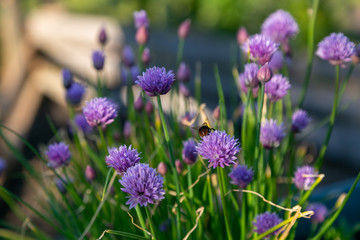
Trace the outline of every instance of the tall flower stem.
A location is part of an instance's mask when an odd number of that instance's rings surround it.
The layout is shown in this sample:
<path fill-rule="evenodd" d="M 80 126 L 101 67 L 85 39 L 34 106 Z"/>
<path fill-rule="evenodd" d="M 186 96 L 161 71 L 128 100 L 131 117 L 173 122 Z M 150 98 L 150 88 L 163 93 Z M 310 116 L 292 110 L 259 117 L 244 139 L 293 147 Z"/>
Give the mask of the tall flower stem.
<path fill-rule="evenodd" d="M 302 108 L 307 90 L 312 69 L 314 45 L 314 33 L 316 17 L 318 9 L 319 1 L 320 0 L 313 0 L 312 10 L 308 27 L 308 35 L 307 44 L 308 48 L 307 55 L 307 67 L 306 71 L 305 80 L 300 96 L 298 107 L 298 108 Z"/>
<path fill-rule="evenodd" d="M 224 170 L 223 168 L 219 167 L 217 167 L 218 181 L 219 182 L 221 199 L 223 210 L 225 222 L 225 225 L 228 239 L 231 240 L 233 239 L 231 233 L 230 225 L 229 220 L 228 212 L 226 203 L 225 194 L 225 188 L 223 180 Z"/>
<path fill-rule="evenodd" d="M 258 180 L 261 172 L 262 172 L 261 170 L 259 171 L 258 170 L 258 165 L 260 149 L 259 142 L 260 133 L 261 125 L 262 112 L 264 99 L 264 94 L 265 84 L 261 83 L 261 87 L 260 91 L 261 91 L 259 100 L 259 104 L 257 122 L 256 136 L 255 143 L 255 154 L 254 171 L 256 175 L 259 172 Z"/>
<path fill-rule="evenodd" d="M 315 165 L 317 169 L 320 169 L 322 165 L 323 161 L 329 142 L 332 132 L 334 124 L 338 105 L 339 85 L 339 65 L 336 65 L 336 71 L 335 88 L 335 92 L 334 97 L 333 106 L 330 118 L 329 126 L 326 137 L 323 144 L 318 157 L 316 161 L 316 165 Z"/>
<path fill-rule="evenodd" d="M 145 47 L 145 45 L 144 44 L 140 44 L 139 46 L 138 57 L 138 65 L 141 73 L 144 69 L 144 68 L 142 60 L 142 55 L 144 51 Z"/>
<path fill-rule="evenodd" d="M 171 167 L 173 179 L 176 187 L 176 198 L 177 208 L 176 220 L 177 238 L 180 239 L 181 237 L 181 230 L 180 213 L 181 215 L 180 208 L 180 188 L 179 183 L 178 174 L 175 168 L 175 160 L 173 152 L 172 145 L 171 145 L 168 131 L 162 107 L 161 100 L 160 96 L 157 96 L 158 106 L 159 113 L 164 133 L 166 143 L 167 143 L 169 149 L 170 155 L 171 160 L 169 161 Z"/>
<path fill-rule="evenodd" d="M 100 74 L 100 71 L 97 71 L 97 93 L 99 97 L 102 97 L 103 93 L 102 90 L 102 86 Z"/>
<path fill-rule="evenodd" d="M 184 45 L 184 38 L 179 38 L 178 48 L 177 53 L 176 68 L 177 69 L 179 67 L 180 63 L 182 60 Z"/>
<path fill-rule="evenodd" d="M 139 219 L 140 224 L 143 229 L 146 229 L 145 221 L 144 220 L 141 210 L 139 206 L 139 204 L 137 204 L 135 210 L 136 208 L 136 212 Z M 143 232 L 145 237 L 149 236 L 144 232 L 146 231 L 143 231 Z"/>
<path fill-rule="evenodd" d="M 145 207 L 145 209 L 147 216 L 149 222 L 150 228 L 152 235 L 153 238 L 152 239 L 156 240 L 157 238 L 155 232 L 155 228 L 151 217 L 148 207 L 149 206 Z"/>
<path fill-rule="evenodd" d="M 192 184 L 191 167 L 190 165 L 186 166 L 188 167 L 187 180 L 188 178 L 188 186 L 190 187 Z M 189 193 L 191 200 L 193 197 L 194 193 L 192 188 L 189 189 Z"/>
<path fill-rule="evenodd" d="M 246 208 L 247 210 L 246 196 L 245 196 L 242 191 L 241 196 L 242 196 L 241 207 L 241 217 L 240 234 L 240 238 L 241 240 L 245 240 L 246 238 L 246 221 L 247 215 Z"/>
<path fill-rule="evenodd" d="M 98 128 L 101 140 L 101 143 L 105 154 L 107 154 L 107 146 L 104 136 L 103 130 L 100 124 L 98 127 Z"/>

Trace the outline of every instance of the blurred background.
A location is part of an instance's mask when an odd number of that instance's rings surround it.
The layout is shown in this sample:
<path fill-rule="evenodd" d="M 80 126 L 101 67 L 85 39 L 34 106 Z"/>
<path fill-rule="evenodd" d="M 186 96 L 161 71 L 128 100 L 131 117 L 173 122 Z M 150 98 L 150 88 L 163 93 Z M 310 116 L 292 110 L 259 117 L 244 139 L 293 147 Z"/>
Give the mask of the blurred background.
<path fill-rule="evenodd" d="M 105 26 L 108 32 L 110 41 L 105 50 L 107 59 L 105 71 L 108 88 L 119 89 L 121 81 L 120 73 L 121 55 L 124 45 L 130 45 L 136 51 L 135 32 L 132 13 L 143 8 L 147 11 L 150 22 L 150 41 L 148 45 L 151 51 L 152 59 L 151 66 L 156 65 L 175 70 L 177 46 L 177 26 L 188 17 L 192 22 L 191 33 L 186 40 L 183 58 L 195 74 L 195 65 L 201 62 L 202 90 L 202 99 L 212 111 L 217 105 L 217 97 L 213 66 L 218 63 L 228 106 L 233 112 L 238 106 L 239 99 L 231 71 L 234 66 L 238 66 L 239 49 L 236 40 L 236 32 L 240 26 L 245 26 L 250 35 L 259 32 L 262 23 L 267 16 L 278 9 L 283 9 L 291 13 L 299 25 L 300 31 L 298 35 L 292 42 L 292 58 L 290 68 L 290 81 L 293 101 L 297 102 L 306 69 L 306 51 L 307 27 L 312 1 L 308 0 L 279 1 L 261 0 L 246 0 L 240 1 L 220 0 L 63 0 L 56 1 L 46 0 L 0 0 L 0 55 L 0 122 L 24 136 L 36 147 L 47 142 L 53 136 L 47 118 L 54 122 L 56 128 L 67 126 L 67 113 L 61 76 L 61 69 L 65 67 L 70 69 L 80 81 L 90 84 L 96 79 L 91 64 L 91 52 L 98 48 L 97 37 L 101 27 Z M 344 95 L 341 109 L 335 121 L 335 126 L 325 160 L 323 184 L 337 183 L 341 191 L 345 191 L 353 178 L 360 169 L 360 99 L 360 68 L 356 66 Z M 342 32 L 358 45 L 360 38 L 360 0 L 320 0 L 319 8 L 315 27 L 315 44 L 332 32 Z M 313 118 L 313 126 L 319 121 L 330 114 L 333 99 L 334 77 L 334 67 L 326 62 L 320 60 L 315 56 L 309 88 L 304 107 Z M 326 128 L 322 127 L 300 136 L 299 141 L 309 153 L 310 157 L 316 155 L 326 133 Z M 21 170 L 4 144 L 0 142 L 0 155 L 6 159 L 8 168 L 6 178 L 12 180 L 12 185 L 21 180 L 10 174 Z M 22 144 L 14 135 L 6 133 L 8 137 L 17 147 L 22 148 Z M 24 147 L 24 154 L 30 159 L 34 156 Z M 342 79 L 346 74 L 348 69 L 341 69 Z M 352 199 L 360 199 L 359 189 Z M 93 94 L 88 87 L 87 99 Z M 4 173 L 0 179 L 0 183 L 5 183 Z M 355 216 L 353 211 L 353 219 L 359 220 L 359 215 Z M 194 93 L 193 84 L 190 89 Z"/>

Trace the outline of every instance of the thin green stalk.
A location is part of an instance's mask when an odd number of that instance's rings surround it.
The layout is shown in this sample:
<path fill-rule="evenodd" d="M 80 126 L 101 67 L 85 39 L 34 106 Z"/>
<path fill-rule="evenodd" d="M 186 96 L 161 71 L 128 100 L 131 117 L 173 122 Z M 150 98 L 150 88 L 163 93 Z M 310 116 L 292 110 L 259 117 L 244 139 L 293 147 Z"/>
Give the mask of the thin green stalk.
<path fill-rule="evenodd" d="M 79 238 L 79 240 L 85 239 L 84 238 L 94 223 L 104 204 L 111 190 L 111 188 L 117 175 L 117 173 L 115 170 L 108 186 L 104 199 L 101 200 L 94 214 L 89 223 L 82 234 Z"/>
<path fill-rule="evenodd" d="M 348 72 L 342 84 L 341 89 L 339 94 L 339 98 L 338 105 L 340 104 L 342 97 L 346 88 L 347 84 L 354 69 L 355 64 L 352 64 L 349 68 Z"/>
<path fill-rule="evenodd" d="M 195 73 L 195 97 L 199 105 L 201 104 L 201 62 L 196 62 Z"/>
<path fill-rule="evenodd" d="M 226 112 L 226 108 L 224 95 L 221 83 L 221 79 L 219 73 L 218 67 L 216 64 L 214 67 L 216 84 L 218 93 L 220 110 L 220 124 L 221 130 L 226 130 L 226 116 L 227 116 Z"/>
<path fill-rule="evenodd" d="M 262 112 L 264 101 L 264 94 L 265 84 L 261 83 L 260 82 L 261 86 L 260 91 L 259 106 L 258 110 L 257 125 L 256 139 L 255 146 L 256 150 L 255 155 L 255 159 L 258 159 L 259 155 L 259 142 L 260 132 L 261 126 Z M 255 165 L 257 165 L 256 163 Z"/>
<path fill-rule="evenodd" d="M 102 84 L 101 82 L 100 71 L 97 71 L 97 93 L 99 97 L 102 97 L 103 95 Z"/>
<path fill-rule="evenodd" d="M 149 211 L 148 207 L 149 206 L 145 207 L 146 214 L 150 225 L 150 229 L 152 234 L 153 239 L 155 240 L 157 239 L 155 229 L 156 229 L 153 223 L 152 218 Z"/>
<path fill-rule="evenodd" d="M 341 205 L 334 214 L 334 215 L 327 220 L 322 226 L 319 231 L 317 235 L 310 240 L 319 240 L 324 235 L 334 222 L 337 218 L 343 209 L 348 200 L 356 186 L 360 178 L 360 172 L 359 172 L 357 177 L 348 193 L 347 194 Z"/>
<path fill-rule="evenodd" d="M 307 67 L 306 71 L 305 80 L 300 96 L 298 107 L 299 109 L 302 108 L 307 90 L 311 74 L 312 69 L 314 46 L 314 35 L 315 23 L 318 9 L 319 1 L 320 0 L 313 0 L 312 10 L 308 27 L 308 39 L 307 44 L 308 48 L 307 55 Z"/>
<path fill-rule="evenodd" d="M 269 151 L 269 164 L 271 172 L 271 198 L 267 198 L 271 201 L 276 202 L 277 197 L 276 188 L 276 171 L 274 161 L 274 156 L 273 151 L 271 148 Z"/>
<path fill-rule="evenodd" d="M 145 48 L 145 45 L 141 44 L 139 46 L 138 65 L 141 73 L 144 69 L 142 68 L 144 68 L 142 60 L 142 55 Z"/>
<path fill-rule="evenodd" d="M 316 161 L 315 167 L 318 169 L 320 169 L 322 165 L 325 154 L 326 151 L 329 143 L 333 128 L 338 105 L 339 85 L 339 65 L 336 65 L 336 72 L 335 89 L 335 93 L 334 97 L 333 106 L 330 119 L 329 126 L 325 140 L 320 151 L 320 153 Z"/>
<path fill-rule="evenodd" d="M 182 60 L 184 45 L 184 38 L 179 38 L 178 48 L 177 53 L 176 68 L 177 70 Z"/>
<path fill-rule="evenodd" d="M 247 207 L 246 198 L 243 193 L 242 191 L 241 193 L 242 198 L 241 205 L 241 215 L 240 234 L 240 238 L 241 240 L 245 240 L 246 238 L 246 224 L 247 210 L 246 212 Z"/>
<path fill-rule="evenodd" d="M 180 208 L 180 198 L 179 200 L 180 194 L 180 188 L 179 183 L 178 174 L 175 168 L 175 160 L 172 148 L 170 141 L 169 135 L 162 107 L 161 100 L 160 96 L 157 96 L 158 106 L 159 113 L 164 133 L 165 139 L 167 143 L 169 149 L 171 161 L 169 161 L 170 163 L 171 168 L 174 181 L 176 189 L 176 200 L 177 206 L 176 223 L 177 235 L 177 239 L 181 239 L 181 230 L 180 213 L 181 215 Z"/>
<path fill-rule="evenodd" d="M 250 102 L 251 95 L 252 91 L 249 89 L 247 94 L 244 112 L 242 121 L 241 138 L 243 146 L 243 151 L 245 162 L 249 164 L 253 159 L 249 156 L 253 155 L 248 151 L 252 148 L 249 147 L 251 146 L 247 147 L 249 145 L 248 142 L 250 141 L 247 141 L 248 137 L 246 133 L 248 120 L 248 114 Z"/>
<path fill-rule="evenodd" d="M 187 166 L 188 170 L 187 177 L 188 183 L 189 188 L 192 184 L 191 168 L 191 166 L 189 165 Z M 194 194 L 193 190 L 191 187 L 189 190 L 189 195 L 191 199 L 193 198 Z"/>
<path fill-rule="evenodd" d="M 140 222 L 141 227 L 144 229 L 146 229 L 145 221 L 144 220 L 141 210 L 139 206 L 139 204 L 137 204 L 135 210 L 136 208 L 136 212 Z M 144 230 L 143 232 L 144 236 L 147 237 L 148 237 L 148 236 Z"/>
<path fill-rule="evenodd" d="M 105 140 L 103 131 L 101 125 L 99 125 L 98 128 L 101 140 L 101 143 L 104 150 L 104 153 L 107 154 L 107 145 Z"/>
<path fill-rule="evenodd" d="M 225 196 L 225 188 L 223 180 L 224 169 L 220 167 L 218 167 L 217 170 L 219 186 L 220 186 L 220 191 L 221 199 L 223 210 L 225 222 L 225 225 L 228 239 L 230 240 L 234 239 L 232 237 L 231 230 L 230 226 L 228 213 Z"/>

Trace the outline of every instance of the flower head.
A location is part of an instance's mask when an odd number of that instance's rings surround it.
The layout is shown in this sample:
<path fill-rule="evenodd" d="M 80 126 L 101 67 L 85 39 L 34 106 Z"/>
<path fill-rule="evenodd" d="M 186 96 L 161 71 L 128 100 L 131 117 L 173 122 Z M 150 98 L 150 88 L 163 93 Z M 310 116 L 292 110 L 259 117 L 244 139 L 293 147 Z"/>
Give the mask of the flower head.
<path fill-rule="evenodd" d="M 295 111 L 292 116 L 292 131 L 296 133 L 300 132 L 308 125 L 311 120 L 311 119 L 308 115 L 306 111 L 300 109 L 296 111 Z"/>
<path fill-rule="evenodd" d="M 105 59 L 105 55 L 104 55 L 103 51 L 97 50 L 92 53 L 92 57 L 93 67 L 98 71 L 102 70 L 104 66 Z"/>
<path fill-rule="evenodd" d="M 138 80 L 134 82 L 139 85 L 149 96 L 157 96 L 166 94 L 170 90 L 173 83 L 175 79 L 175 77 L 172 71 L 166 72 L 166 70 L 163 66 L 162 68 L 158 67 L 151 67 L 153 68 L 148 68 L 142 75 L 138 76 Z"/>
<path fill-rule="evenodd" d="M 135 64 L 135 60 L 133 51 L 131 47 L 127 45 L 128 46 L 125 46 L 123 50 L 123 54 L 122 58 L 123 62 L 126 67 L 130 68 Z"/>
<path fill-rule="evenodd" d="M 119 175 L 123 175 L 127 170 L 129 168 L 139 163 L 140 159 L 137 149 L 132 148 L 131 144 L 127 149 L 126 145 L 124 145 L 117 148 L 113 148 L 109 149 L 109 154 L 105 159 L 106 163 L 109 167 L 113 167 L 117 172 Z"/>
<path fill-rule="evenodd" d="M 117 106 L 106 98 L 98 98 L 96 97 L 86 102 L 86 104 L 83 108 L 83 113 L 89 125 L 93 127 L 100 125 L 104 127 L 109 124 L 112 123 L 117 116 Z"/>
<path fill-rule="evenodd" d="M 301 190 L 309 190 L 314 182 L 315 182 L 316 176 L 314 176 L 318 174 L 314 167 L 308 166 L 304 166 L 302 167 L 298 167 L 295 173 L 294 182 L 297 188 Z"/>
<path fill-rule="evenodd" d="M 87 165 L 85 169 L 85 177 L 88 182 L 90 182 L 94 180 L 96 178 L 97 174 L 94 168 L 89 165 Z"/>
<path fill-rule="evenodd" d="M 156 170 L 152 168 L 147 164 L 137 164 L 134 166 L 129 168 L 119 182 L 125 187 L 120 189 L 125 192 L 131 194 L 126 198 L 130 199 L 125 203 L 130 205 L 130 209 L 134 207 L 138 204 L 141 206 L 146 206 L 151 203 L 151 204 L 164 198 L 165 191 L 163 189 L 163 177 L 157 174 Z"/>
<path fill-rule="evenodd" d="M 257 73 L 257 77 L 258 81 L 262 82 L 263 83 L 268 82 L 272 77 L 272 70 L 269 65 L 269 63 L 266 63 L 262 66 L 261 67 Z"/>
<path fill-rule="evenodd" d="M 73 82 L 66 92 L 66 98 L 67 102 L 73 105 L 75 105 L 79 104 L 82 100 L 85 92 L 85 88 L 84 85 L 81 84 L 76 82 Z"/>
<path fill-rule="evenodd" d="M 251 167 L 249 168 L 245 165 L 238 165 L 237 167 L 233 168 L 229 176 L 232 180 L 231 183 L 236 185 L 240 187 L 241 188 L 246 188 L 251 181 L 252 181 L 254 172 L 253 171 Z"/>
<path fill-rule="evenodd" d="M 311 217 L 311 221 L 314 223 L 319 223 L 323 222 L 328 214 L 328 210 L 326 206 L 324 204 L 320 203 L 310 203 L 306 209 L 306 211 L 314 211 L 314 215 Z"/>
<path fill-rule="evenodd" d="M 279 216 L 275 213 L 265 212 L 265 213 L 257 215 L 254 221 L 253 220 L 253 224 L 256 229 L 253 230 L 259 234 L 261 234 L 282 222 L 282 219 L 278 217 Z M 272 235 L 276 235 L 279 230 L 277 230 L 270 234 L 265 237 L 268 238 Z"/>
<path fill-rule="evenodd" d="M 105 26 L 102 26 L 99 33 L 98 38 L 99 42 L 103 47 L 107 42 L 108 38 Z"/>
<path fill-rule="evenodd" d="M 181 62 L 177 71 L 176 75 L 176 79 L 182 82 L 188 82 L 190 80 L 191 76 L 191 71 L 188 65 L 182 62 Z"/>
<path fill-rule="evenodd" d="M 186 19 L 185 21 L 181 23 L 178 29 L 178 37 L 184 39 L 189 35 L 191 27 L 191 21 L 190 19 Z"/>
<path fill-rule="evenodd" d="M 92 131 L 92 127 L 89 125 L 85 117 L 82 113 L 80 113 L 75 116 L 74 121 L 76 125 L 84 134 L 88 133 Z"/>
<path fill-rule="evenodd" d="M 252 36 L 251 36 L 247 42 L 243 44 L 243 49 L 245 52 L 250 54 L 250 59 L 255 62 L 256 62 L 261 65 L 263 65 L 267 62 L 269 62 L 273 54 L 278 48 L 278 44 L 272 41 L 271 39 L 264 35 L 257 34 Z"/>
<path fill-rule="evenodd" d="M 73 82 L 73 76 L 69 69 L 64 69 L 63 68 L 62 73 L 63 84 L 66 89 L 70 88 L 70 87 Z"/>
<path fill-rule="evenodd" d="M 248 33 L 245 27 L 244 28 L 243 26 L 239 28 L 237 32 L 237 43 L 240 45 L 244 44 L 247 40 L 249 36 L 248 37 Z"/>
<path fill-rule="evenodd" d="M 134 18 L 135 28 L 137 29 L 143 26 L 147 28 L 150 25 L 149 20 L 147 16 L 147 14 L 145 10 L 141 10 L 139 11 L 135 11 L 134 14 Z"/>
<path fill-rule="evenodd" d="M 223 168 L 230 165 L 234 164 L 236 159 L 236 154 L 240 152 L 239 141 L 233 137 L 231 137 L 224 131 L 220 131 L 216 130 L 208 135 L 204 136 L 201 141 L 196 147 L 196 152 L 200 155 L 205 159 L 208 159 L 209 163 L 208 167 L 212 167 L 215 168 L 219 166 Z"/>
<path fill-rule="evenodd" d="M 258 65 L 255 63 L 249 63 L 244 65 L 244 70 L 245 84 L 247 87 L 256 88 L 259 84 L 259 82 L 257 78 L 257 73 L 259 70 Z"/>
<path fill-rule="evenodd" d="M 354 53 L 355 44 L 348 39 L 343 33 L 333 33 L 323 39 L 318 45 L 318 48 L 315 54 L 324 60 L 330 61 L 329 62 L 334 65 L 341 64 L 345 62 L 347 62 L 351 61 L 351 58 Z"/>
<path fill-rule="evenodd" d="M 271 120 L 266 120 L 261 124 L 260 135 L 260 141 L 264 148 L 269 149 L 275 148 L 279 146 L 281 142 L 285 135 L 284 130 L 285 132 L 285 130 L 282 124 L 278 125 L 276 120 L 270 119 Z"/>
<path fill-rule="evenodd" d="M 299 32 L 299 28 L 298 25 L 294 19 L 291 14 L 283 10 L 277 10 L 277 11 L 271 14 L 264 22 L 261 27 L 262 31 L 261 33 L 269 37 L 274 41 L 278 43 L 284 43 L 288 41 L 288 39 L 293 37 Z"/>
<path fill-rule="evenodd" d="M 287 93 L 288 89 L 290 89 L 291 86 L 287 78 L 283 76 L 280 74 L 275 74 L 265 85 L 265 92 L 267 95 L 269 100 L 273 102 L 277 101 L 283 98 Z"/>
<path fill-rule="evenodd" d="M 196 144 L 193 138 L 191 138 L 184 142 L 183 143 L 182 158 L 185 163 L 189 165 L 193 164 L 195 163 L 197 159 Z"/>
<path fill-rule="evenodd" d="M 55 143 L 51 145 L 49 145 L 48 149 L 45 153 L 47 156 L 49 161 L 48 166 L 55 169 L 56 168 L 68 165 L 69 162 L 71 158 L 71 154 L 69 148 L 69 146 L 63 142 L 58 142 L 60 143 Z"/>

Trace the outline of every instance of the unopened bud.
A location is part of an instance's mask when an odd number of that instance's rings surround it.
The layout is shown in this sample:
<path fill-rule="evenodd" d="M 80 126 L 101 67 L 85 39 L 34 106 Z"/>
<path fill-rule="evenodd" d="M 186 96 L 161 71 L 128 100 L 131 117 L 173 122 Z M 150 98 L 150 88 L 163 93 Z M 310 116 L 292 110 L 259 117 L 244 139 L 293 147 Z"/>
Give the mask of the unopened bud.
<path fill-rule="evenodd" d="M 124 125 L 124 127 L 123 134 L 126 139 L 130 138 L 132 130 L 131 132 L 131 128 L 132 128 L 130 121 L 126 121 Z"/>
<path fill-rule="evenodd" d="M 108 37 L 106 31 L 105 26 L 102 26 L 102 29 L 101 27 L 98 37 L 99 42 L 103 47 L 107 42 Z"/>
<path fill-rule="evenodd" d="M 154 107 L 151 101 L 147 101 L 146 106 L 145 104 L 145 109 L 146 113 L 150 115 L 151 114 L 153 113 L 154 109 Z"/>
<path fill-rule="evenodd" d="M 218 105 L 213 111 L 212 116 L 213 114 L 213 118 L 216 120 L 219 120 L 220 118 L 220 108 Z"/>
<path fill-rule="evenodd" d="M 144 104 L 141 94 L 139 94 L 139 95 L 135 102 L 134 101 L 134 106 L 135 110 L 139 112 L 143 109 L 144 105 Z"/>
<path fill-rule="evenodd" d="M 63 69 L 62 71 L 63 85 L 66 89 L 70 88 L 70 87 L 73 82 L 73 76 L 69 69 Z"/>
<path fill-rule="evenodd" d="M 181 62 L 177 71 L 176 76 L 177 80 L 181 81 L 182 82 L 188 82 L 190 80 L 191 76 L 191 71 L 188 65 L 182 62 L 182 64 Z"/>
<path fill-rule="evenodd" d="M 129 46 L 125 46 L 123 50 L 123 55 L 122 59 L 125 66 L 129 68 L 130 68 L 135 64 L 135 60 L 133 51 L 131 47 Z"/>
<path fill-rule="evenodd" d="M 177 170 L 178 174 L 181 174 L 183 170 L 184 169 L 183 164 L 180 160 L 176 160 L 175 162 L 176 172 Z"/>
<path fill-rule="evenodd" d="M 95 179 L 97 175 L 95 169 L 89 165 L 87 165 L 85 171 L 85 176 L 87 181 L 90 182 Z"/>
<path fill-rule="evenodd" d="M 257 79 L 261 82 L 266 82 L 270 80 L 272 76 L 272 72 L 270 67 L 268 63 L 267 63 L 264 65 L 258 70 L 257 75 Z"/>
<path fill-rule="evenodd" d="M 184 95 L 185 98 L 186 96 L 186 98 L 190 96 L 190 92 L 188 88 L 182 83 L 179 84 L 179 89 L 180 93 Z"/>
<path fill-rule="evenodd" d="M 137 31 L 135 36 L 136 40 L 139 45 L 144 45 L 148 42 L 149 38 L 149 34 L 148 30 L 145 26 L 141 26 Z"/>
<path fill-rule="evenodd" d="M 247 40 L 248 39 L 248 35 L 247 31 L 245 27 L 240 27 L 237 33 L 237 41 L 239 45 L 243 45 Z"/>
<path fill-rule="evenodd" d="M 145 48 L 142 54 L 142 61 L 145 66 L 148 66 L 151 60 L 151 57 L 149 48 Z"/>
<path fill-rule="evenodd" d="M 181 23 L 178 29 L 178 34 L 179 38 L 185 39 L 189 34 L 190 33 L 191 25 L 191 21 L 190 19 L 186 19 L 185 21 Z"/>
<path fill-rule="evenodd" d="M 167 172 L 167 166 L 164 162 L 160 162 L 157 168 L 157 172 L 158 171 L 160 175 L 165 176 Z"/>

